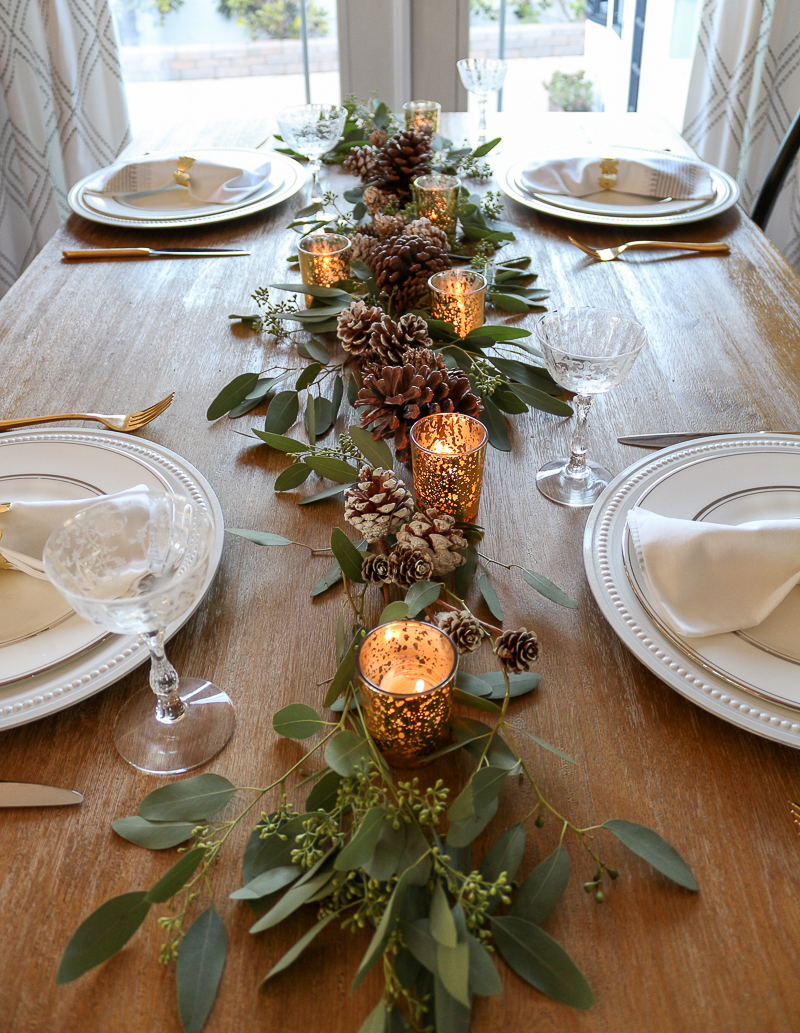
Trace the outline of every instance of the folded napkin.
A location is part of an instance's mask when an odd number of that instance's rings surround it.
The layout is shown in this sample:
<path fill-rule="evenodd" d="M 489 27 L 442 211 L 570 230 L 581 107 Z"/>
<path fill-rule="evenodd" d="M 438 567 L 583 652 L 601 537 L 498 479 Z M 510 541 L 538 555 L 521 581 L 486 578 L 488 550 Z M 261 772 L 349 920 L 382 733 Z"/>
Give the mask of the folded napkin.
<path fill-rule="evenodd" d="M 656 612 L 672 630 L 685 637 L 700 637 L 754 627 L 765 619 L 800 581 L 800 520 L 758 520 L 734 526 L 667 517 L 636 507 L 628 513 L 628 523 L 641 568 Z"/>
<path fill-rule="evenodd" d="M 12 502 L 8 511 L 0 513 L 0 567 L 6 565 L 40 579 L 47 580 L 42 561 L 44 547 L 51 533 L 77 512 L 92 503 L 122 496 L 133 492 L 148 491 L 146 485 L 141 484 L 117 494 L 65 501 L 44 501 Z"/>
<path fill-rule="evenodd" d="M 227 205 L 241 202 L 267 181 L 272 164 L 259 155 L 243 155 L 241 166 L 232 166 L 184 157 L 145 159 L 100 173 L 85 189 L 89 192 L 106 195 L 122 195 L 157 190 L 178 184 L 188 187 L 190 196 L 198 201 Z"/>
<path fill-rule="evenodd" d="M 521 173 L 524 184 L 529 191 L 583 197 L 606 189 L 654 198 L 693 199 L 714 198 L 715 191 L 708 168 L 702 164 L 654 154 L 640 160 L 618 159 L 602 159 L 595 157 L 577 157 L 531 164 Z"/>

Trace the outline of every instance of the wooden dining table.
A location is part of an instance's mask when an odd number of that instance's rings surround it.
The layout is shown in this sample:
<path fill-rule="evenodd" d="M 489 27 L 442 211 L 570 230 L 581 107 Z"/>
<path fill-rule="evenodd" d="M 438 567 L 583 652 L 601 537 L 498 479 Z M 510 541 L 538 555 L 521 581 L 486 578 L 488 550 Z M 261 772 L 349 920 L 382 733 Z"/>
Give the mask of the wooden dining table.
<path fill-rule="evenodd" d="M 568 843 L 576 873 L 545 928 L 565 946 L 596 992 L 594 1009 L 582 1013 L 552 1002 L 500 963 L 504 993 L 475 1001 L 472 1030 L 596 1033 L 790 1033 L 800 1027 L 800 845 L 788 801 L 800 798 L 800 752 L 727 723 L 677 694 L 636 661 L 609 627 L 589 590 L 581 554 L 587 511 L 554 506 L 534 486 L 538 465 L 567 451 L 573 422 L 533 410 L 509 420 L 512 452 L 488 451 L 480 516 L 488 555 L 539 570 L 577 600 L 578 610 L 561 609 L 509 576 L 493 577 L 509 628 L 532 627 L 541 641 L 540 686 L 513 704 L 514 721 L 574 756 L 575 767 L 531 744 L 526 754 L 548 799 L 583 826 L 621 817 L 654 828 L 686 858 L 701 888 L 695 895 L 666 880 L 615 842 L 604 844 L 604 856 L 621 874 L 602 905 L 581 888 L 594 871 L 576 843 Z M 298 508 L 296 491 L 277 495 L 272 486 L 286 459 L 255 440 L 249 428 L 263 426 L 263 407 L 235 420 L 206 421 L 207 405 L 233 376 L 286 362 L 306 365 L 290 348 L 227 317 L 257 310 L 249 296 L 259 287 L 298 278 L 285 261 L 298 240 L 287 224 L 308 201 L 308 186 L 290 200 L 256 215 L 199 228 L 152 232 L 99 225 L 71 215 L 0 304 L 0 418 L 70 411 L 130 412 L 175 392 L 175 402 L 139 435 L 172 449 L 204 473 L 220 500 L 227 526 L 270 531 L 321 547 L 343 522 L 341 499 Z M 589 424 L 590 454 L 618 473 L 646 453 L 617 443 L 618 435 L 661 430 L 797 431 L 800 405 L 800 277 L 738 206 L 706 222 L 647 230 L 650 238 L 729 242 L 729 256 L 644 251 L 607 264 L 590 260 L 567 241 L 568 233 L 598 246 L 622 243 L 636 232 L 544 216 L 506 199 L 505 217 L 517 234 L 507 253 L 529 256 L 552 306 L 589 305 L 617 309 L 641 320 L 650 340 L 628 379 L 597 403 Z M 54 981 L 61 953 L 78 923 L 110 896 L 152 885 L 175 860 L 174 851 L 148 852 L 120 839 L 110 826 L 167 779 L 139 773 L 116 754 L 111 733 L 120 706 L 147 682 L 142 666 L 101 693 L 53 715 L 0 733 L 0 779 L 67 786 L 85 794 L 81 807 L 0 811 L 0 1029 L 21 1033 L 179 1033 L 174 970 L 158 963 L 161 931 L 152 916 L 118 955 L 68 986 Z M 332 675 L 334 631 L 341 603 L 333 592 L 312 601 L 309 591 L 328 563 L 300 549 L 263 549 L 228 534 L 219 571 L 201 607 L 170 643 L 169 654 L 179 671 L 215 680 L 235 702 L 237 724 L 233 740 L 207 767 L 242 786 L 267 785 L 301 755 L 301 744 L 279 739 L 271 724 L 276 709 L 296 700 L 321 708 L 320 682 Z M 260 978 L 314 922 L 313 909 L 301 910 L 268 934 L 250 936 L 251 911 L 227 895 L 241 885 L 241 853 L 248 830 L 240 828 L 217 863 L 215 901 L 230 936 L 227 963 L 207 1033 L 255 1030 L 357 1032 L 382 988 L 377 968 L 353 997 L 348 988 L 370 937 L 328 926 L 294 966 L 260 990 Z M 644 116 L 552 115 L 525 122 L 497 115 L 498 163 L 520 145 L 542 154 L 564 140 L 599 148 L 601 141 L 692 152 L 672 127 Z M 64 262 L 65 247 L 157 246 L 245 246 L 250 258 Z M 264 126 L 187 116 L 180 130 L 180 154 L 200 145 L 255 146 Z M 475 864 L 499 830 L 530 812 L 531 794 L 515 782 L 504 789 L 497 818 L 475 845 Z M 553 820 L 529 829 L 523 876 L 556 847 L 560 829 Z M 422 777 L 466 781 L 471 762 L 458 752 L 423 770 Z M 139 151 L 176 146 L 177 135 L 164 124 L 134 142 Z M 474 130 L 468 115 L 449 115 L 443 128 L 456 142 Z M 532 327 L 537 315 L 513 316 L 489 308 L 488 321 Z M 336 168 L 323 171 L 325 183 L 339 191 L 352 182 Z M 488 670 L 491 658 L 476 654 L 463 661 L 467 671 Z M 336 431 L 356 421 L 345 403 Z"/>

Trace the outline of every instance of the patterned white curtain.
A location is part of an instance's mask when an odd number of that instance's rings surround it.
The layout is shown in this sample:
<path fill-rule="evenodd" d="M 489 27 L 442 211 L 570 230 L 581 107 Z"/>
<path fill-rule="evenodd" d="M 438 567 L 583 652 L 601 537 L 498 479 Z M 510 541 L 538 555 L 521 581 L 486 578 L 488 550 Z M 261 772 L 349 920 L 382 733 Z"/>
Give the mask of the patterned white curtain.
<path fill-rule="evenodd" d="M 116 40 L 107 0 L 0 0 L 0 229 L 0 297 L 9 288 L 69 213 L 66 201 L 69 188 L 82 177 L 112 162 L 130 140 L 127 108 Z"/>
<path fill-rule="evenodd" d="M 736 178 L 742 191 L 742 206 L 749 212 L 784 136 L 800 106 L 800 0 L 702 0 L 699 34 L 691 76 L 683 135 L 704 160 L 718 166 Z M 767 228 L 768 235 L 791 263 L 800 270 L 800 165 L 796 162 L 790 171 Z"/>

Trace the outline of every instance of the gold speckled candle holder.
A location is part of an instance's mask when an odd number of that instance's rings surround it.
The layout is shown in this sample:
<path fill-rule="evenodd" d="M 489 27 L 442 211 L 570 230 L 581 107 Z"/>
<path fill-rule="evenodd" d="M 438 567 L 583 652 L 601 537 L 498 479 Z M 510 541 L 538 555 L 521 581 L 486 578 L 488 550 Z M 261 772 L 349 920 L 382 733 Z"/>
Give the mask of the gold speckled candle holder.
<path fill-rule="evenodd" d="M 437 102 L 424 100 L 406 102 L 403 106 L 406 129 L 426 129 L 433 133 L 438 132 L 441 105 Z"/>
<path fill-rule="evenodd" d="M 457 215 L 461 183 L 458 177 L 435 173 L 417 177 L 414 181 L 414 198 L 418 217 L 426 217 L 445 232 L 451 242 L 455 237 L 457 226 Z"/>
<path fill-rule="evenodd" d="M 356 653 L 356 673 L 367 729 L 389 763 L 399 767 L 412 767 L 425 763 L 425 757 L 440 748 L 447 742 L 458 656 L 454 643 L 447 634 L 431 624 L 404 619 L 380 626 L 368 634 Z"/>
<path fill-rule="evenodd" d="M 414 486 L 418 509 L 423 510 L 430 508 L 455 516 L 458 521 L 474 522 L 478 513 L 488 435 L 485 427 L 479 420 L 467 415 L 453 413 L 430 415 L 419 420 L 412 426 L 410 436 Z"/>
<path fill-rule="evenodd" d="M 323 234 L 308 235 L 298 243 L 298 251 L 302 281 L 307 284 L 327 287 L 339 281 L 348 279 L 350 275 L 351 242 L 348 237 L 340 234 Z M 306 305 L 310 307 L 313 300 L 312 295 L 305 295 Z"/>
<path fill-rule="evenodd" d="M 428 283 L 431 290 L 431 311 L 432 317 L 452 325 L 456 334 L 463 339 L 472 330 L 483 326 L 486 288 L 487 282 L 483 275 L 472 270 L 450 269 L 435 273 L 429 278 Z"/>

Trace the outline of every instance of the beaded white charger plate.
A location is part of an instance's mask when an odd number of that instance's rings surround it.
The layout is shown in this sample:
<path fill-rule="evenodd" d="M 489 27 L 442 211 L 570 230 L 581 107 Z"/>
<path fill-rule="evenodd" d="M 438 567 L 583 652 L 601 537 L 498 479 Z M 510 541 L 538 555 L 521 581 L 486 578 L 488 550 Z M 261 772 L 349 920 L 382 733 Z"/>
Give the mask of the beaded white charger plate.
<path fill-rule="evenodd" d="M 591 590 L 614 631 L 637 658 L 671 688 L 725 720 L 757 734 L 800 749 L 800 590 L 795 589 L 758 628 L 728 634 L 686 639 L 672 633 L 655 613 L 630 542 L 626 516 L 637 504 L 664 515 L 733 524 L 755 519 L 800 517 L 800 440 L 793 435 L 726 435 L 674 446 L 642 459 L 613 480 L 591 511 L 584 535 L 584 562 Z"/>
<path fill-rule="evenodd" d="M 8 630 L 0 638 L 0 730 L 33 721 L 65 708 L 105 688 L 148 659 L 147 650 L 136 636 L 114 635 L 102 631 L 63 607 L 61 598 L 50 585 L 14 571 L 0 570 L 0 626 Z M 184 495 L 199 503 L 211 515 L 216 536 L 208 574 L 192 603 L 167 630 L 168 637 L 174 634 L 196 610 L 211 584 L 220 563 L 225 527 L 219 501 L 205 478 L 184 459 L 160 445 L 122 433 L 75 430 L 10 431 L 0 437 L 0 493 L 5 501 L 24 499 L 90 498 L 145 484 L 148 489 Z"/>

